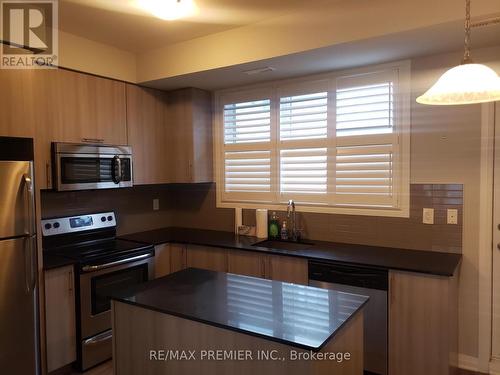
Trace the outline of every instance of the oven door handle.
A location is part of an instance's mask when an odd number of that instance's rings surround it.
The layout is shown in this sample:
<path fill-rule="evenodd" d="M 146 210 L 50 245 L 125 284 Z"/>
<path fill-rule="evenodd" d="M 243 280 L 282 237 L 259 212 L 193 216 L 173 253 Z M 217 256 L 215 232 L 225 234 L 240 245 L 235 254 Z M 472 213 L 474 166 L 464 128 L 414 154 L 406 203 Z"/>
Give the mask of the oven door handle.
<path fill-rule="evenodd" d="M 107 341 L 112 338 L 112 330 L 105 332 L 94 337 L 87 339 L 83 341 L 83 345 L 93 345 L 98 344 L 102 342 Z"/>
<path fill-rule="evenodd" d="M 149 252 L 148 254 L 145 254 L 133 257 L 120 260 L 103 264 L 95 265 L 87 265 L 82 267 L 82 271 L 86 272 L 95 271 L 107 268 L 126 263 L 143 259 L 148 258 L 152 256 Z"/>

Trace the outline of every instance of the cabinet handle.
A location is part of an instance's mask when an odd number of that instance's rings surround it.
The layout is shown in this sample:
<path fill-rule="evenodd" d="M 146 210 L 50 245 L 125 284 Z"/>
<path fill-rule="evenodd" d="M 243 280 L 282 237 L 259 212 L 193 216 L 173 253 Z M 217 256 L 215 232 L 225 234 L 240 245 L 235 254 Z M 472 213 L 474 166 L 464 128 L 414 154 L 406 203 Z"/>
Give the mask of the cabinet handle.
<path fill-rule="evenodd" d="M 87 143 L 104 143 L 104 139 L 94 138 L 82 138 L 82 142 Z"/>
<path fill-rule="evenodd" d="M 73 291 L 73 272 L 71 269 L 68 273 L 68 290 L 71 294 Z"/>
<path fill-rule="evenodd" d="M 188 180 L 189 182 L 193 182 L 192 179 L 193 181 L 192 174 L 192 167 L 193 165 L 191 161 L 189 161 L 188 164 Z"/>
<path fill-rule="evenodd" d="M 395 300 L 395 295 L 396 289 L 395 285 L 394 276 L 393 274 L 390 275 L 389 284 L 390 302 L 391 307 L 394 304 Z"/>
<path fill-rule="evenodd" d="M 48 190 L 51 186 L 51 178 L 50 163 L 48 162 L 46 162 L 46 187 Z"/>

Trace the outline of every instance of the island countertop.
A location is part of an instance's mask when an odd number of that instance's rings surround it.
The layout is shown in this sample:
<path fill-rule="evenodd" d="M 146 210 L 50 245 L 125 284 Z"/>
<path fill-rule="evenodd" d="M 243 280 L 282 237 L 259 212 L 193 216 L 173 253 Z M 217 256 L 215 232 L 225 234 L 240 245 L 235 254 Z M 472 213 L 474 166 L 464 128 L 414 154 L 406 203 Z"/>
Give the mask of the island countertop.
<path fill-rule="evenodd" d="M 186 228 L 169 227 L 124 235 L 119 238 L 155 245 L 166 243 L 174 243 L 198 245 L 241 250 L 305 258 L 310 260 L 345 263 L 386 269 L 390 269 L 422 273 L 443 276 L 453 276 L 462 258 L 461 254 L 439 252 L 424 250 L 413 250 L 354 244 L 328 242 L 324 241 L 308 240 L 315 245 L 305 250 L 291 250 L 271 248 L 255 245 L 262 240 L 251 236 L 238 236 L 233 233 L 220 231 Z"/>
<path fill-rule="evenodd" d="M 121 292 L 111 297 L 114 300 L 190 320 L 263 338 L 301 349 L 319 351 L 354 316 L 361 310 L 369 298 L 364 296 L 252 277 L 220 272 L 189 268 L 140 285 Z"/>

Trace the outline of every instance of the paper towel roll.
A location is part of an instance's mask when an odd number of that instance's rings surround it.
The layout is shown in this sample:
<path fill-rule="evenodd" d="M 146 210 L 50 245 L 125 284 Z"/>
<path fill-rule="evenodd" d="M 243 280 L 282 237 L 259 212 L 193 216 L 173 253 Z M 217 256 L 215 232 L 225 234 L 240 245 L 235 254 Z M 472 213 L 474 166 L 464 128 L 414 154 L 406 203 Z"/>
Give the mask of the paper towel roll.
<path fill-rule="evenodd" d="M 259 238 L 267 238 L 268 236 L 268 210 L 266 209 L 257 209 L 256 212 L 256 236 Z"/>
<path fill-rule="evenodd" d="M 239 227 L 242 226 L 242 209 L 240 208 L 235 208 L 235 233 L 238 234 L 239 232 Z"/>

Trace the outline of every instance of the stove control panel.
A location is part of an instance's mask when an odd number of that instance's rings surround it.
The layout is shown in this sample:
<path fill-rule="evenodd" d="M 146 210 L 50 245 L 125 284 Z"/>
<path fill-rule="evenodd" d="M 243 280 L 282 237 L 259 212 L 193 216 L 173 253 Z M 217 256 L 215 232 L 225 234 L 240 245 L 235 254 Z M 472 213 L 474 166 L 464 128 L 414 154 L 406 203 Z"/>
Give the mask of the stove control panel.
<path fill-rule="evenodd" d="M 97 229 L 115 227 L 116 225 L 116 220 L 114 212 L 106 212 L 102 213 L 84 215 L 49 219 L 42 220 L 42 231 L 44 236 L 49 236 Z"/>

